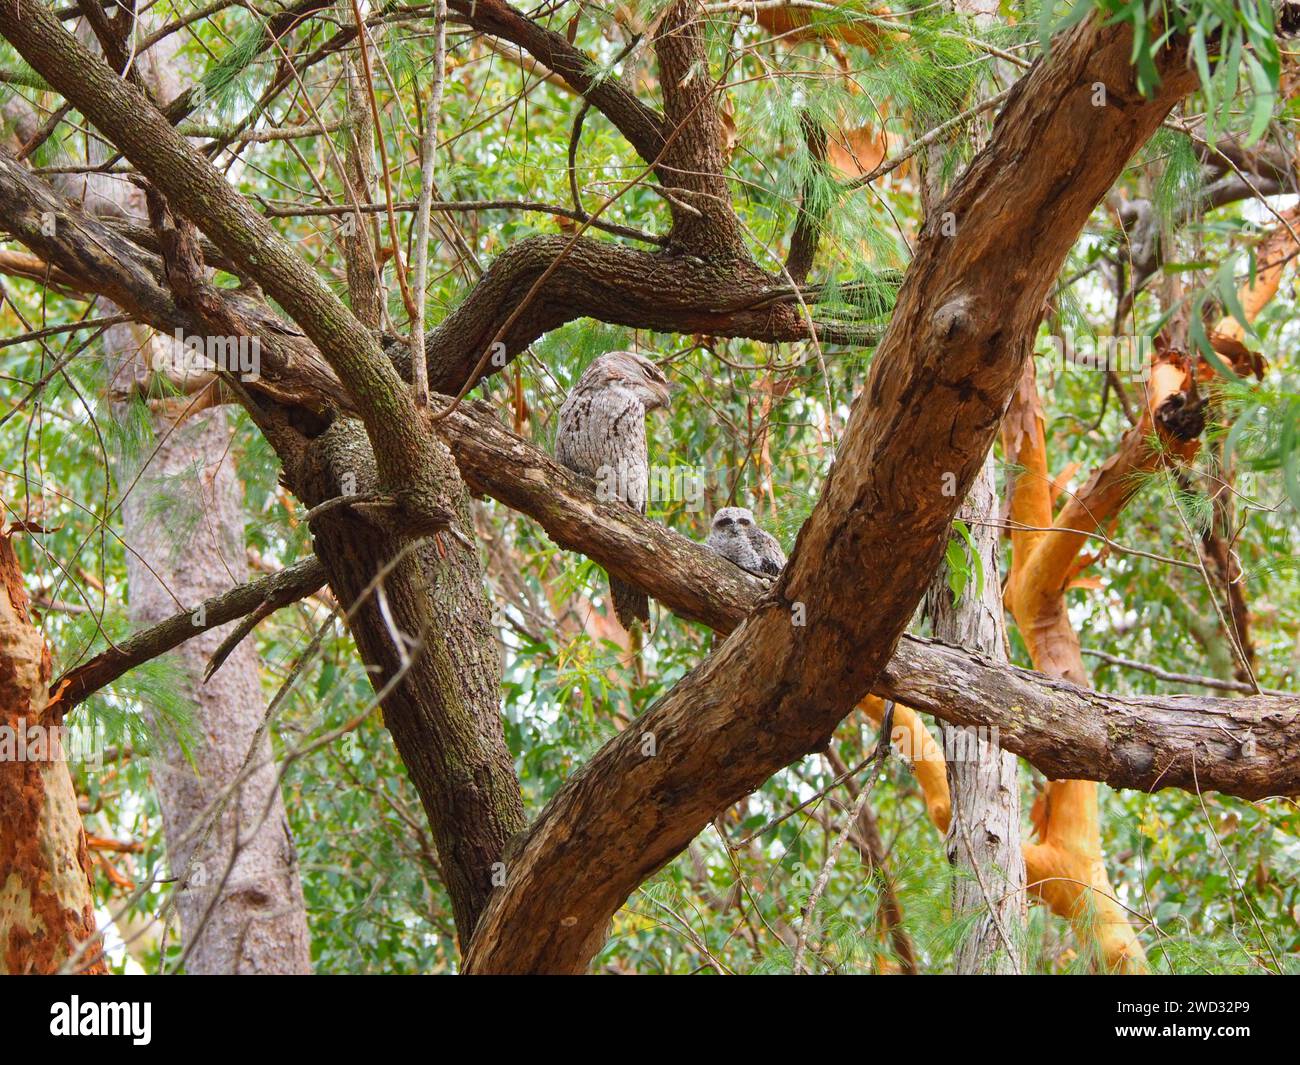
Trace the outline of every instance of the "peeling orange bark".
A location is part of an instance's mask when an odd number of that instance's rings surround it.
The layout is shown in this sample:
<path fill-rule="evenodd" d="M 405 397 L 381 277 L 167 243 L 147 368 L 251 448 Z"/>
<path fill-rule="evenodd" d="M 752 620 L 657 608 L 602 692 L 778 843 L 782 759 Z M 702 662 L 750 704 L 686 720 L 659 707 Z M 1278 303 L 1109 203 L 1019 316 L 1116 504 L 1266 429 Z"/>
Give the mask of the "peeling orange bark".
<path fill-rule="evenodd" d="M 908 706 L 896 702 L 894 710 L 891 744 L 900 750 L 908 762 L 921 788 L 928 815 L 941 833 L 947 833 L 951 815 L 951 801 L 944 753 L 917 712 Z M 880 697 L 872 695 L 862 700 L 858 707 L 878 726 L 883 719 L 885 703 Z"/>
<path fill-rule="evenodd" d="M 1286 267 L 1292 260 L 1296 251 L 1294 234 L 1300 226 L 1300 204 L 1280 213 L 1280 222 L 1261 243 L 1256 252 L 1256 272 L 1253 280 L 1248 280 L 1239 291 L 1239 301 L 1248 321 L 1252 322 L 1277 292 Z M 1214 333 L 1240 343 L 1245 337 L 1244 325 L 1234 316 L 1229 314 L 1220 319 Z"/>
<path fill-rule="evenodd" d="M 1148 405 L 1139 423 L 1127 432 L 1116 452 L 1095 471 L 1085 486 L 1052 515 L 1056 487 L 1048 472 L 1044 428 L 1031 361 L 1003 424 L 1004 449 L 1008 462 L 1022 468 L 1011 501 L 1013 564 L 1004 595 L 1037 670 L 1081 685 L 1089 684 L 1077 636 L 1067 615 L 1065 591 L 1082 566 L 1079 556 L 1089 533 L 1109 530 L 1140 485 L 1138 474 L 1156 469 L 1169 454 L 1188 461 L 1196 453 L 1202 421 L 1189 359 L 1174 350 L 1156 355 L 1148 385 Z M 1092 781 L 1050 781 L 1031 813 L 1038 841 L 1024 847 L 1029 887 L 1057 913 L 1070 919 L 1084 942 L 1094 942 L 1104 965 L 1109 971 L 1135 973 L 1147 971 L 1145 953 L 1111 887 L 1102 856 L 1096 784 Z"/>
<path fill-rule="evenodd" d="M 874 51 L 878 46 L 881 30 L 870 22 L 831 19 L 824 13 L 818 13 L 806 8 L 779 6 L 759 9 L 755 13 L 756 22 L 772 35 L 782 37 L 793 43 L 818 39 L 828 42 L 840 41 Z M 878 14 L 889 14 L 885 9 Z"/>
<path fill-rule="evenodd" d="M 49 649 L 32 623 L 19 566 L 8 532 L 0 530 L 0 887 L 0 974 L 54 974 L 70 962 L 77 972 L 101 974 L 107 971 L 96 937 L 87 844 L 67 763 L 58 755 L 56 723 L 43 716 L 51 674 Z"/>

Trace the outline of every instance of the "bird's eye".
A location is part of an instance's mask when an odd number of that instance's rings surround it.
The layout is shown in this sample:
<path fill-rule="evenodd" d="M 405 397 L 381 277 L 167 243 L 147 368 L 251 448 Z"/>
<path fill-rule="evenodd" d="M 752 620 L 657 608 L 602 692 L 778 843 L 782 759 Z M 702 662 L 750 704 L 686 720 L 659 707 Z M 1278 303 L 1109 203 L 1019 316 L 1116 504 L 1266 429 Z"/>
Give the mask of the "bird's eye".
<path fill-rule="evenodd" d="M 722 527 L 726 527 L 733 524 L 733 519 L 729 518 L 722 518 L 718 520 L 717 524 Z"/>
<path fill-rule="evenodd" d="M 648 366 L 643 368 L 644 375 L 649 381 L 660 383 L 665 383 L 665 378 L 657 369 Z"/>
<path fill-rule="evenodd" d="M 737 521 L 743 526 L 747 526 L 751 524 L 750 520 L 742 517 Z"/>

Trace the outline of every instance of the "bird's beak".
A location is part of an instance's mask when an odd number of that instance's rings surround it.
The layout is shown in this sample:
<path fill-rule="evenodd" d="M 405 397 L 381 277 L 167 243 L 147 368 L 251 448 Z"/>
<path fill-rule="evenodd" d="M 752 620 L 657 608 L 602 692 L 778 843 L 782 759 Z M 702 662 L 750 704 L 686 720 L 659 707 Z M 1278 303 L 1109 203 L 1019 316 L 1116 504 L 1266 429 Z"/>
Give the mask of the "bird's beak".
<path fill-rule="evenodd" d="M 655 401 L 652 407 L 648 405 L 647 409 L 665 409 L 669 406 L 671 397 L 676 390 L 671 383 L 666 383 L 658 386 L 655 390 Z"/>

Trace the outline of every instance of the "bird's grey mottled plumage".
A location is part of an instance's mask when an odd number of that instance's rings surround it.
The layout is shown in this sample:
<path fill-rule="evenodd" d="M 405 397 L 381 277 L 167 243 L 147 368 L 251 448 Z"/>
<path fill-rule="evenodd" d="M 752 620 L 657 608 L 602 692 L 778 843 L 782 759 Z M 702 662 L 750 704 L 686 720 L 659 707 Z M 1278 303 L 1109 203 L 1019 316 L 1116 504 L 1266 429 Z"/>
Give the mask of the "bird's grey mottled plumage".
<path fill-rule="evenodd" d="M 750 510 L 738 507 L 727 507 L 719 510 L 714 516 L 706 544 L 711 550 L 749 572 L 760 576 L 777 577 L 787 560 L 779 542 L 770 534 L 758 527 Z"/>
<path fill-rule="evenodd" d="M 595 478 L 601 499 L 620 499 L 645 514 L 649 472 L 645 431 L 645 412 L 669 405 L 670 388 L 665 377 L 649 359 L 632 352 L 610 352 L 592 361 L 559 411 L 555 448 L 557 460 L 573 471 Z M 611 599 L 620 622 L 628 629 L 634 620 L 649 621 L 648 600 L 644 593 L 611 577 Z"/>

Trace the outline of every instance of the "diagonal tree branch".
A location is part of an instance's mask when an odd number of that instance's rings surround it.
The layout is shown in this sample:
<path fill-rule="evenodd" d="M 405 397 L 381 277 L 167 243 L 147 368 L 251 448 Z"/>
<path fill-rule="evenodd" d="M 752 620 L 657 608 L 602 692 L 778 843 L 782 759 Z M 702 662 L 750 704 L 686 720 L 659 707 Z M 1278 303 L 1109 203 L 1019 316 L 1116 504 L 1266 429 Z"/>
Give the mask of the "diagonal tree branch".
<path fill-rule="evenodd" d="M 826 342 L 871 343 L 877 338 L 874 329 L 810 324 L 791 286 L 744 259 L 709 261 L 697 257 L 648 252 L 587 238 L 541 236 L 522 241 L 500 254 L 468 296 L 427 338 L 426 349 L 431 389 L 458 394 L 477 365 L 481 355 L 541 275 L 563 254 L 563 261 L 503 337 L 501 357 L 493 359 L 484 373 L 495 373 L 532 342 L 566 322 L 587 316 L 616 325 L 666 332 L 752 338 L 772 342 L 803 340 L 815 335 Z M 388 352 L 404 373 L 405 365 L 400 345 L 389 343 Z"/>
<path fill-rule="evenodd" d="M 921 236 L 891 321 L 824 488 L 780 579 L 727 641 L 625 732 L 602 748 L 555 796 L 509 861 L 508 879 L 480 921 L 466 959 L 468 972 L 580 972 L 603 940 L 605 924 L 636 886 L 686 846 L 708 820 L 783 766 L 827 743 L 838 721 L 869 691 L 886 665 L 941 556 L 951 519 L 984 460 L 1030 347 L 1048 290 L 1078 233 L 1125 163 L 1195 83 L 1178 45 L 1160 56 L 1161 87 L 1147 100 L 1135 88 L 1129 30 L 1090 19 L 1068 32 L 1012 92 L 988 147 L 976 158 Z M 1088 88 L 1105 83 L 1111 106 L 1093 107 Z M 646 756 L 645 734 L 654 736 L 654 756 Z"/>
<path fill-rule="evenodd" d="M 62 675 L 50 686 L 51 699 L 43 712 L 58 723 L 74 707 L 139 665 L 165 654 L 201 633 L 258 611 L 271 612 L 314 594 L 326 581 L 325 569 L 319 560 L 313 556 L 280 571 L 240 585 L 144 630 Z"/>
<path fill-rule="evenodd" d="M 714 81 L 710 73 L 704 35 L 696 0 L 677 0 L 662 16 L 654 40 L 665 107 L 665 127 L 672 131 L 657 171 L 662 184 L 674 190 L 669 201 L 673 212 L 672 246 L 704 258 L 748 259 L 724 173 L 722 126 Z"/>
<path fill-rule="evenodd" d="M 1002 746 L 1025 758 L 1051 778 L 1085 778 L 1145 791 L 1166 787 L 1222 791 L 1248 798 L 1289 793 L 1300 781 L 1300 697 L 1259 697 L 1244 700 L 1185 696 L 1125 697 L 1085 688 L 936 641 L 905 635 L 871 690 L 876 694 L 930 713 L 950 723 L 998 728 Z M 559 546 L 583 553 L 614 575 L 641 588 L 679 616 L 701 622 L 725 636 L 754 611 L 764 609 L 770 586 L 699 544 L 622 505 L 598 502 L 590 481 L 571 472 L 503 426 L 485 404 L 464 404 L 440 426 L 470 487 L 536 519 Z"/>
<path fill-rule="evenodd" d="M 358 321 L 317 274 L 225 178 L 182 137 L 139 89 L 125 82 L 66 31 L 45 4 L 6 0 L 0 4 L 0 30 L 26 60 L 108 137 L 168 200 L 173 210 L 193 222 L 249 277 L 255 278 L 309 336 L 345 385 L 374 445 L 382 482 L 404 506 L 399 518 L 413 529 L 431 531 L 446 523 L 446 510 L 431 479 L 435 461 L 427 436 L 420 429 L 412 396 L 380 349 L 376 337 Z"/>
<path fill-rule="evenodd" d="M 448 9 L 458 18 L 480 32 L 511 42 L 561 77 L 614 125 L 648 164 L 655 161 L 662 151 L 664 138 L 662 117 L 638 100 L 616 75 L 605 70 L 561 35 L 542 26 L 502 0 L 449 0 Z"/>

